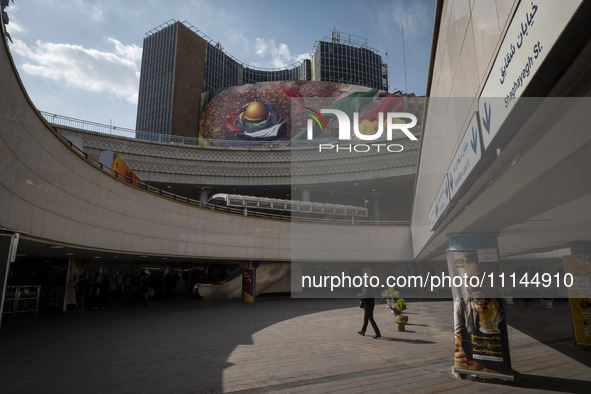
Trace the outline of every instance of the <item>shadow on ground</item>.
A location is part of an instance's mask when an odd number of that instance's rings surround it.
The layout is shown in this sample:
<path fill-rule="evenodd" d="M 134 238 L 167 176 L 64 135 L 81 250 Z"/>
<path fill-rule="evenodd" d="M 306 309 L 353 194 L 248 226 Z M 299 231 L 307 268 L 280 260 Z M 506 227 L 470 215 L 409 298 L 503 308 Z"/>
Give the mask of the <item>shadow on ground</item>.
<path fill-rule="evenodd" d="M 572 325 L 567 299 L 556 299 L 553 303 L 553 309 L 543 309 L 539 307 L 538 301 L 534 299 L 529 302 L 521 299 L 515 300 L 515 304 L 510 305 L 506 305 L 507 315 L 509 325 L 564 354 L 569 357 L 591 368 L 591 349 L 587 349 L 573 344 Z"/>
<path fill-rule="evenodd" d="M 590 389 L 589 381 L 585 381 L 574 379 L 551 377 L 529 374 L 523 374 L 519 383 L 519 387 L 523 389 L 534 389 L 540 391 L 547 391 L 571 393 L 589 393 Z"/>
<path fill-rule="evenodd" d="M 246 304 L 236 301 L 183 301 L 156 303 L 146 306 L 124 307 L 78 313 L 50 313 L 38 316 L 24 315 L 5 318 L 0 337 L 0 377 L 3 392 L 87 392 L 98 386 L 105 391 L 142 392 L 191 392 L 202 390 L 221 391 L 223 370 L 232 365 L 226 361 L 236 346 L 252 344 L 252 334 L 277 323 L 296 317 L 327 310 L 351 307 L 351 300 L 301 300 L 279 297 L 275 298 L 259 298 L 255 304 Z"/>

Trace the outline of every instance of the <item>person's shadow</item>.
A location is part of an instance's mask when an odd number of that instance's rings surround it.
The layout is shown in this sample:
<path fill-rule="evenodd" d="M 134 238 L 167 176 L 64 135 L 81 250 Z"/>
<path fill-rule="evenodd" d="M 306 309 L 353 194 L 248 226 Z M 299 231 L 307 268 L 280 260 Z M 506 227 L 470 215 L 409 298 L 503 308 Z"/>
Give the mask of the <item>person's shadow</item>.
<path fill-rule="evenodd" d="M 418 339 L 408 339 L 402 338 L 396 337 L 398 338 L 386 337 L 382 337 L 381 340 L 396 342 L 403 342 L 415 344 L 432 344 L 436 342 L 424 340 Z M 405 330 L 405 332 L 415 333 L 414 332 L 414 331 Z"/>

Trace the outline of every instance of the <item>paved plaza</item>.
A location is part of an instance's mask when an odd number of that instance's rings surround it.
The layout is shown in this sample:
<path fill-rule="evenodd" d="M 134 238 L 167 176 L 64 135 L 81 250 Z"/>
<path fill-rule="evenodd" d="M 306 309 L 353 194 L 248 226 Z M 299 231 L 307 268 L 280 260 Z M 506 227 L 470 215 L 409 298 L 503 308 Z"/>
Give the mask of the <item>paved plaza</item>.
<path fill-rule="evenodd" d="M 405 392 L 419 393 L 442 392 L 465 393 L 480 392 L 591 392 L 591 352 L 574 346 L 570 337 L 570 326 L 566 301 L 555 301 L 555 309 L 540 309 L 535 302 L 527 306 L 522 300 L 507 306 L 513 368 L 521 374 L 520 383 L 496 384 L 481 381 L 456 379 L 451 373 L 453 349 L 452 301 L 409 300 L 407 332 L 395 332 L 394 317 L 384 304 L 378 303 L 375 313 L 383 337 L 379 339 L 358 335 L 363 313 L 356 300 L 310 300 L 285 297 L 259 297 L 253 305 L 230 301 L 171 300 L 152 303 L 146 307 L 131 305 L 82 312 L 50 313 L 6 316 L 0 336 L 0 393 L 120 393 L 279 392 L 283 393 L 316 392 L 384 393 Z"/>

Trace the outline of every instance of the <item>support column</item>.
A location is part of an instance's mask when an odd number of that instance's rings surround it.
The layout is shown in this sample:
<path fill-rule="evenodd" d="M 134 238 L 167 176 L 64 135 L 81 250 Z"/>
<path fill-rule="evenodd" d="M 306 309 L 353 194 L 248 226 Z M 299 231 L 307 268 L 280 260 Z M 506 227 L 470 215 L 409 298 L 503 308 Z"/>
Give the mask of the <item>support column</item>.
<path fill-rule="evenodd" d="M 68 310 L 68 306 L 72 305 L 76 306 L 75 288 L 79 275 L 78 269 L 74 258 L 69 258 L 68 262 L 68 266 L 65 285 L 65 291 L 62 311 L 65 312 Z"/>
<path fill-rule="evenodd" d="M 209 198 L 209 194 L 211 193 L 212 187 L 206 186 L 200 186 L 198 187 L 199 191 L 199 201 L 206 204 Z"/>
<path fill-rule="evenodd" d="M 573 255 L 591 255 L 591 241 L 577 241 L 575 242 L 570 242 L 569 244 L 572 256 Z"/>
<path fill-rule="evenodd" d="M 7 281 L 11 263 L 15 262 L 19 238 L 19 234 L 17 233 L 0 232 L 0 278 L 2 285 L 0 303 L 0 329 L 2 324 L 3 309 L 5 301 Z"/>
<path fill-rule="evenodd" d="M 311 188 L 308 186 L 303 186 L 305 187 L 301 187 L 301 201 L 310 202 L 310 194 Z"/>
<path fill-rule="evenodd" d="M 448 240 L 449 242 L 449 247 L 448 251 L 462 251 L 484 249 L 494 249 L 498 250 L 498 239 L 497 234 L 454 234 L 449 236 Z"/>
<path fill-rule="evenodd" d="M 294 293 L 298 294 L 302 293 L 303 289 L 302 285 L 303 269 L 304 262 L 292 260 L 291 265 L 290 263 L 291 269 L 290 273 L 291 277 L 291 288 L 292 298 Z"/>
<path fill-rule="evenodd" d="M 381 211 L 380 204 L 381 194 L 373 194 L 368 196 L 370 205 L 370 210 L 369 214 L 371 219 L 373 219 L 375 223 L 379 223 L 380 221 Z"/>

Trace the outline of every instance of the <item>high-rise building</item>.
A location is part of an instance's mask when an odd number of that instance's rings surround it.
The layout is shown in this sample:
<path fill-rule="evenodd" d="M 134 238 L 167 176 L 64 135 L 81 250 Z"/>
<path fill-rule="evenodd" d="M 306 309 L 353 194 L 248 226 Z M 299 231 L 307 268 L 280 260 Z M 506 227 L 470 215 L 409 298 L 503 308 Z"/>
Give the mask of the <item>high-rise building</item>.
<path fill-rule="evenodd" d="M 377 51 L 369 47 L 366 39 L 333 30 L 330 37 L 318 42 L 309 60 L 305 59 L 293 65 L 278 69 L 265 69 L 252 67 L 242 63 L 225 52 L 220 44 L 214 42 L 201 32 L 187 23 L 171 20 L 147 33 L 144 39 L 136 126 L 137 130 L 152 133 L 196 137 L 198 132 L 200 98 L 203 92 L 249 83 L 292 80 L 305 80 L 349 83 L 384 90 L 388 90 L 387 67 Z"/>
<path fill-rule="evenodd" d="M 182 23 L 169 23 L 150 32 L 144 40 L 143 49 L 136 129 L 149 132 L 187 136 L 193 136 L 197 129 L 198 112 L 205 71 L 205 65 L 203 61 L 206 57 L 206 42 Z"/>
<path fill-rule="evenodd" d="M 357 36 L 332 30 L 330 40 L 318 41 L 311 59 L 311 69 L 312 80 L 318 81 L 339 82 L 349 83 L 388 91 L 388 85 L 387 64 L 382 62 L 381 56 L 373 49 L 368 46 L 367 39 Z"/>

